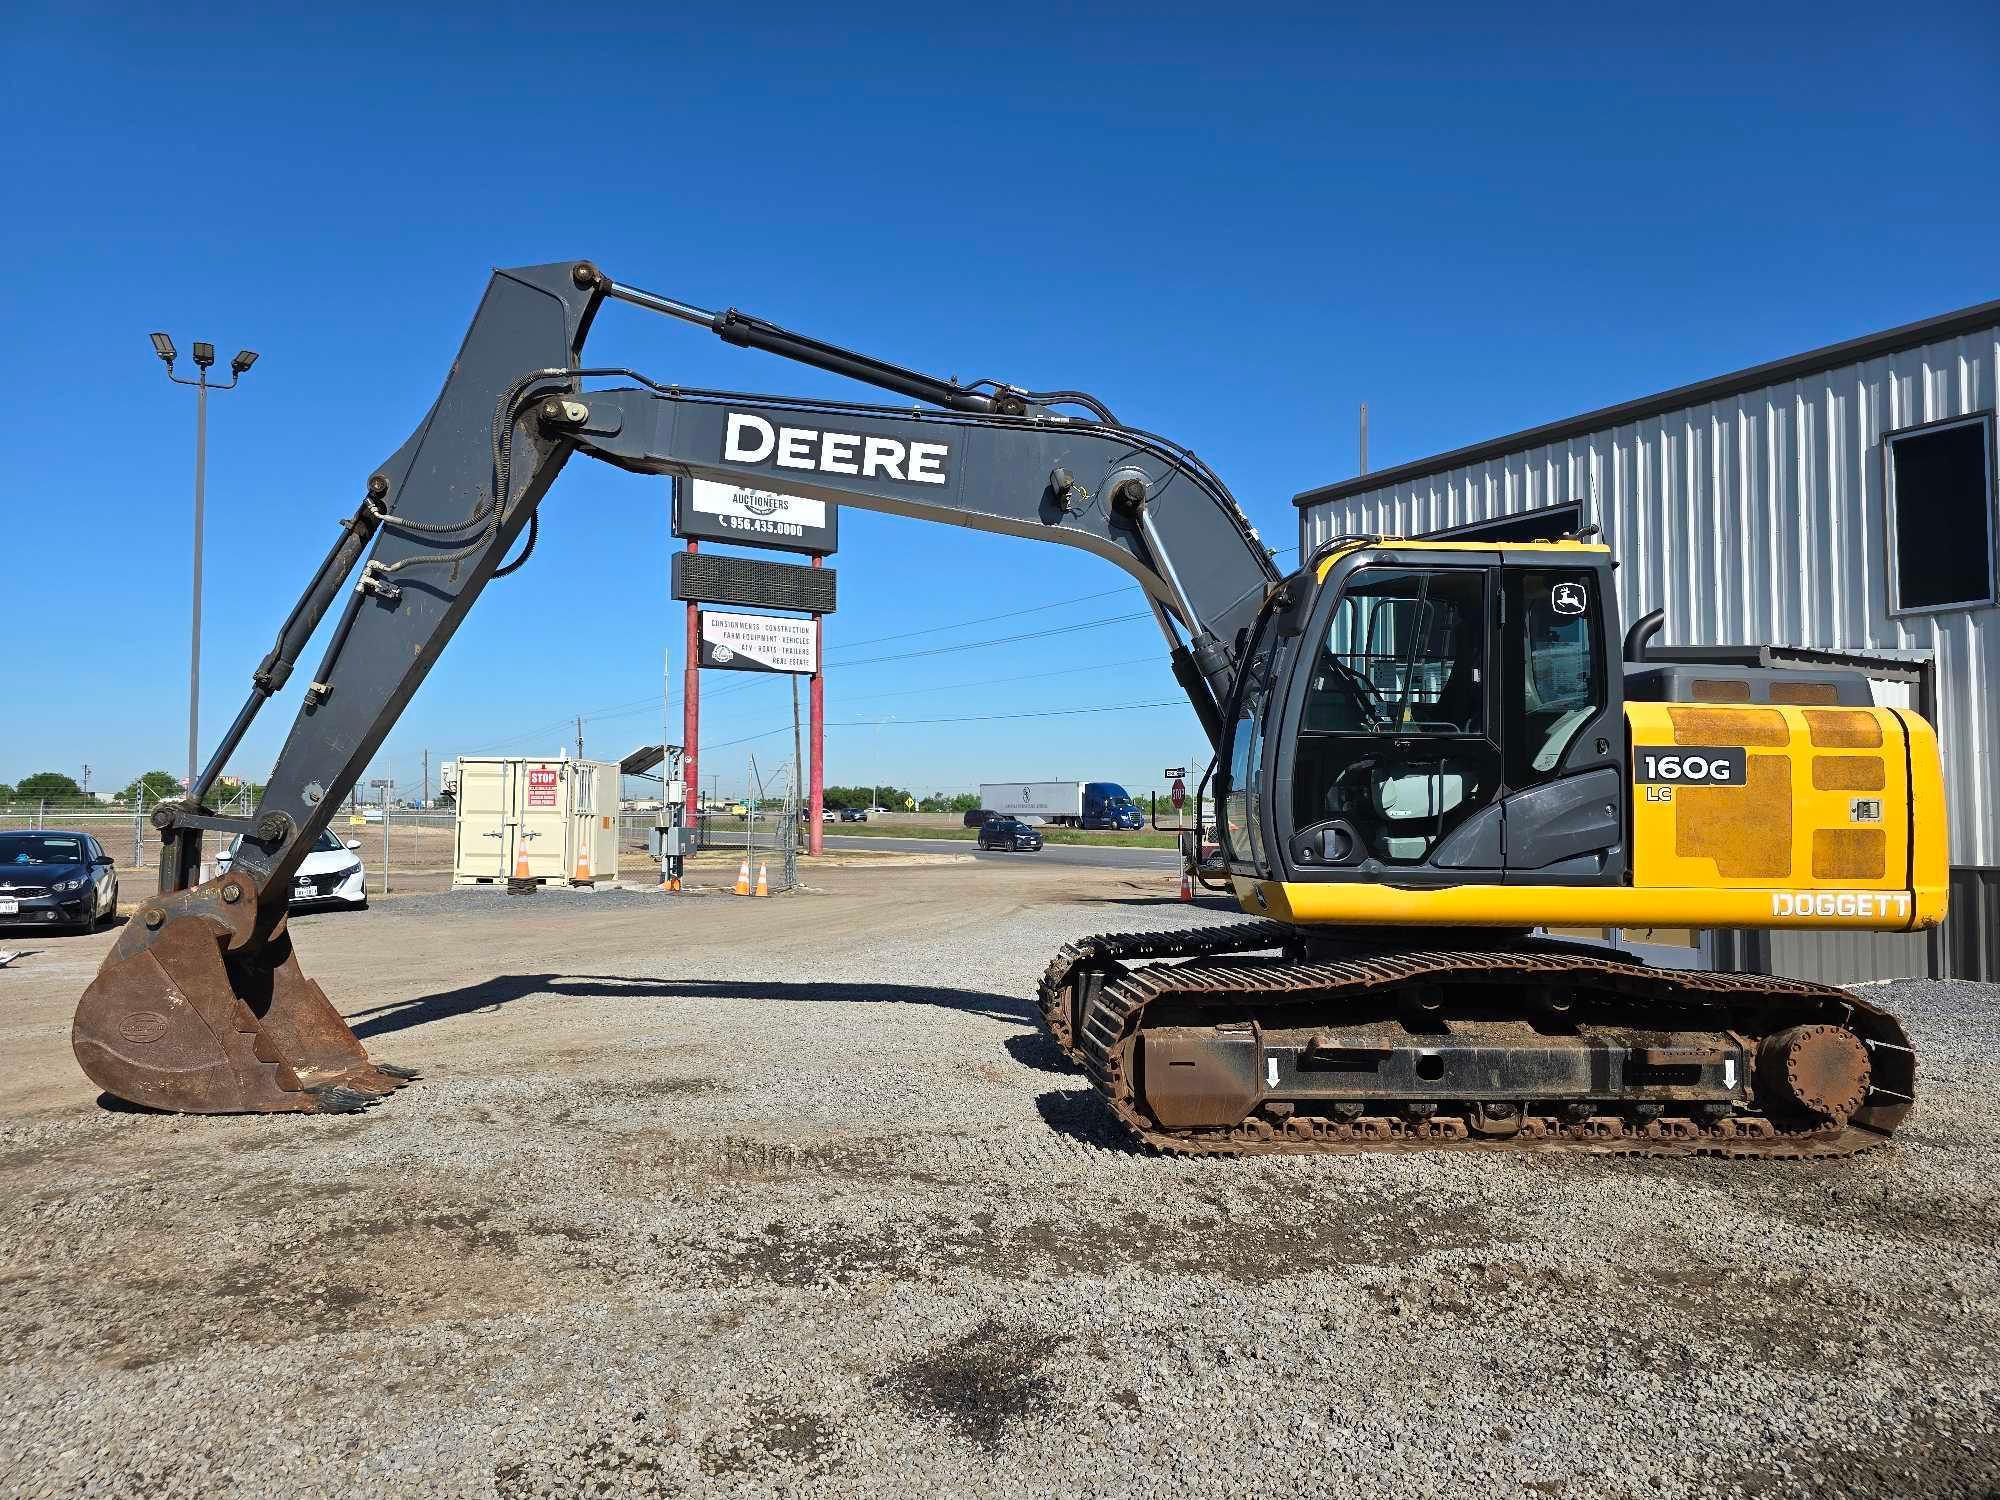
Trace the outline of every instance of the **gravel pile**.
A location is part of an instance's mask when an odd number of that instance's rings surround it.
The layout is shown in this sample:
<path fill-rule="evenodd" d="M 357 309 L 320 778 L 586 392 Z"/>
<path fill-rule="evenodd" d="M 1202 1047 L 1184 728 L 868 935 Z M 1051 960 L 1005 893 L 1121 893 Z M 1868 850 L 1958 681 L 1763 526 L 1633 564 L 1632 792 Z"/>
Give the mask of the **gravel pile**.
<path fill-rule="evenodd" d="M 826 901 L 672 903 L 643 890 L 509 900 L 474 891 L 403 899 L 312 931 L 309 968 L 354 990 L 394 953 L 466 944 L 491 980 L 436 981 L 348 1006 L 378 1056 L 423 1066 L 425 1081 L 363 1118 L 171 1120 L 70 1106 L 0 1119 L 0 1494 L 394 1493 L 492 1496 L 859 1494 L 1016 1495 L 1977 1496 L 2000 1484 L 2000 1275 L 1991 1252 L 2000 1143 L 1994 989 L 1910 982 L 1874 992 L 1906 1019 L 1926 1062 L 1921 1109 L 1893 1148 L 1832 1165 L 1393 1157 L 1239 1163 L 1161 1160 L 1131 1151 L 1074 1071 L 1032 1030 L 1028 996 L 1051 949 L 1083 932 L 1187 924 L 1188 908 L 1123 895 L 1110 877 L 1005 875 L 956 897 L 911 872 Z M 568 902 L 591 918 L 561 943 L 467 916 Z"/>

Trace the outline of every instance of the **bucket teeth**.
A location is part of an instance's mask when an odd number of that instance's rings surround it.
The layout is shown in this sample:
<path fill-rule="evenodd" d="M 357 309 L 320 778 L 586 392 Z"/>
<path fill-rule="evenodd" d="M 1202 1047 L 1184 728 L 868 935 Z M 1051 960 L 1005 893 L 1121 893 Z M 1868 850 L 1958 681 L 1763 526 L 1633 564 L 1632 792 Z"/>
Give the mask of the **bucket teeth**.
<path fill-rule="evenodd" d="M 379 1101 L 383 1095 L 363 1092 L 338 1085 L 330 1085 L 305 1090 L 313 1098 L 315 1113 L 355 1113 L 366 1109 Z"/>
<path fill-rule="evenodd" d="M 380 1062 L 371 1064 L 377 1072 L 404 1082 L 413 1081 L 421 1077 L 419 1070 Z"/>

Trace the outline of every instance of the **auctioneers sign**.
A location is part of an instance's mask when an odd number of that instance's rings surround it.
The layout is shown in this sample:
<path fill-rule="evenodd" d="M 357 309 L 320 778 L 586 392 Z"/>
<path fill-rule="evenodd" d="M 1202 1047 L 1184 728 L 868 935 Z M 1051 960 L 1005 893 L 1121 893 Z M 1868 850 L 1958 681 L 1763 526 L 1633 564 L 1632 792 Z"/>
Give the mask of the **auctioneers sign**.
<path fill-rule="evenodd" d="M 801 674 L 812 675 L 818 668 L 818 628 L 817 621 L 774 616 L 701 611 L 699 633 L 699 666 L 707 668 Z"/>
<path fill-rule="evenodd" d="M 712 480 L 676 478 L 673 487 L 673 529 L 675 536 L 824 555 L 837 551 L 837 507 L 820 500 Z"/>

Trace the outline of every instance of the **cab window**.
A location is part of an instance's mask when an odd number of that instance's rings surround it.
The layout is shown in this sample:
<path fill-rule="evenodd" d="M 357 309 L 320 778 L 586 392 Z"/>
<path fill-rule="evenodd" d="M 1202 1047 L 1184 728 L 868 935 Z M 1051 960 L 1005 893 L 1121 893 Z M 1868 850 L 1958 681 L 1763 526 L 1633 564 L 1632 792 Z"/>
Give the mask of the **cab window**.
<path fill-rule="evenodd" d="M 1307 679 L 1291 790 L 1294 818 L 1301 829 L 1321 830 L 1321 857 L 1334 864 L 1424 864 L 1452 830 L 1494 799 L 1500 785 L 1500 753 L 1489 735 L 1487 570 L 1482 567 L 1382 567 L 1359 569 L 1341 587 Z"/>
<path fill-rule="evenodd" d="M 1359 733 L 1404 735 L 1412 733 L 1477 734 L 1484 730 L 1483 689 L 1478 668 L 1483 655 L 1483 578 L 1478 571 L 1372 569 L 1358 575 L 1337 604 L 1309 686 L 1302 727 L 1306 733 Z"/>

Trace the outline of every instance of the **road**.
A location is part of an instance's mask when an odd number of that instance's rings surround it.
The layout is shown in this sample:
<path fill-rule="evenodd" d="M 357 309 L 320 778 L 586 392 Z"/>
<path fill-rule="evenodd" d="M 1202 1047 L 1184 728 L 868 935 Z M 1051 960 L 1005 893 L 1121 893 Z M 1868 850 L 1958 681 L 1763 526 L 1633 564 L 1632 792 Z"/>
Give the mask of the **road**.
<path fill-rule="evenodd" d="M 1098 868 L 1172 871 L 1179 866 L 1176 850 L 1117 846 L 1048 844 L 1040 852 L 1019 854 L 979 850 L 971 840 L 934 839 L 826 834 L 824 844 L 830 850 L 853 850 L 873 852 L 964 853 L 985 861 L 1036 861 Z"/>

